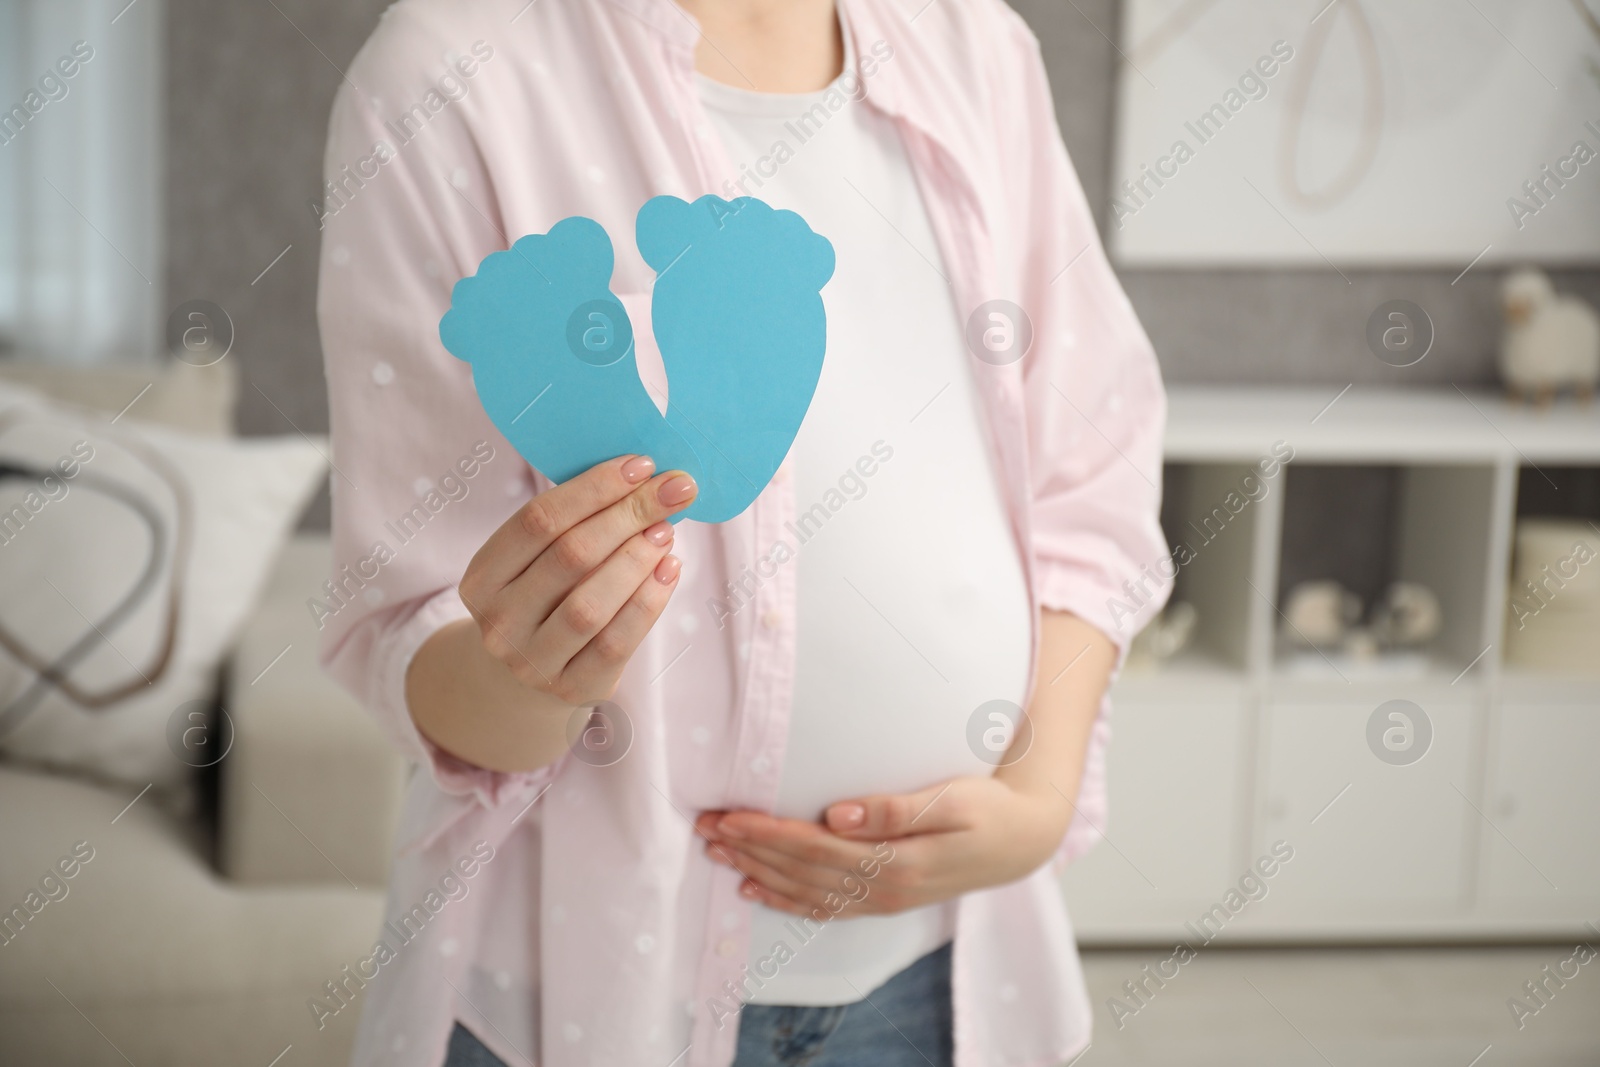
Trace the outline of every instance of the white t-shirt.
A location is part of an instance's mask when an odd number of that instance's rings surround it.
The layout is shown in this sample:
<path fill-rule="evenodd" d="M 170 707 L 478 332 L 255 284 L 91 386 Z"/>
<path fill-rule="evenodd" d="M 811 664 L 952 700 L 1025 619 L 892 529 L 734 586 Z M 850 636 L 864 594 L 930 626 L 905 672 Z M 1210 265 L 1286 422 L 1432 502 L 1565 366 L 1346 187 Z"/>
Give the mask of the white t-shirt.
<path fill-rule="evenodd" d="M 995 699 L 1022 702 L 1031 641 L 1028 591 L 990 456 L 989 440 L 941 257 L 898 132 L 890 120 L 847 95 L 839 82 L 819 94 L 757 94 L 700 78 L 701 96 L 737 172 L 747 176 L 740 192 L 797 212 L 835 245 L 837 269 L 824 291 L 829 345 L 815 396 L 790 454 L 799 520 L 791 533 L 798 570 L 797 663 L 789 739 L 775 814 L 814 820 L 833 802 L 868 794 L 914 792 L 955 776 L 993 772 L 970 748 L 968 723 L 978 706 Z M 953 935 L 953 904 L 940 904 L 890 916 L 840 917 L 803 935 L 797 919 L 759 905 L 754 908 L 750 963 L 753 1003 L 823 1005 L 855 1002 Z M 794 954 L 769 979 L 779 940 Z"/>

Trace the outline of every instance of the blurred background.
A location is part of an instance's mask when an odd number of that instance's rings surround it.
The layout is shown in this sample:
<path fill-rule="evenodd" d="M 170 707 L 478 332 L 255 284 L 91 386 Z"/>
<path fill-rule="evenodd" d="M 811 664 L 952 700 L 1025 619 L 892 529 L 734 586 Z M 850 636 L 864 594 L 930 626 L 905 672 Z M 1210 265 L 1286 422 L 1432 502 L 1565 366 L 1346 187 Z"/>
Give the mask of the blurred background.
<path fill-rule="evenodd" d="M 1144 632 L 1118 687 L 1107 842 L 1069 871 L 1064 884 L 1087 956 L 1098 1030 L 1081 1063 L 1600 1064 L 1600 635 L 1600 189 L 1600 4 L 1547 0 L 1011 0 L 1042 41 L 1064 137 L 1123 283 L 1158 352 L 1171 395 L 1163 523 L 1173 552 L 1149 568 L 1178 576 L 1173 603 L 1152 619 L 1131 576 L 1124 617 Z M 347 1058 L 360 991 L 320 1028 L 309 1008 L 377 928 L 402 768 L 357 707 L 318 673 L 308 601 L 327 578 L 327 405 L 315 316 L 322 150 L 334 89 L 387 5 L 370 0 L 0 0 L 0 1059 L 21 1064 L 339 1064 Z"/>

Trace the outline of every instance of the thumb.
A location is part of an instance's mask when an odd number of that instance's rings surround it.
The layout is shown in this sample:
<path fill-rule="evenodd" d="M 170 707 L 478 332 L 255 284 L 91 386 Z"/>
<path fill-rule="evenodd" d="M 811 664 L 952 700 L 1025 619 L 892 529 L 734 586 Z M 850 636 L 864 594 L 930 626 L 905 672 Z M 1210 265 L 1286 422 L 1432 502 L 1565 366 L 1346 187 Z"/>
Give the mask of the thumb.
<path fill-rule="evenodd" d="M 882 840 L 957 829 L 962 825 L 956 818 L 956 804 L 948 792 L 955 783 L 948 782 L 920 791 L 907 794 L 873 796 L 838 802 L 825 809 L 824 818 L 827 828 L 836 835 L 854 840 Z"/>

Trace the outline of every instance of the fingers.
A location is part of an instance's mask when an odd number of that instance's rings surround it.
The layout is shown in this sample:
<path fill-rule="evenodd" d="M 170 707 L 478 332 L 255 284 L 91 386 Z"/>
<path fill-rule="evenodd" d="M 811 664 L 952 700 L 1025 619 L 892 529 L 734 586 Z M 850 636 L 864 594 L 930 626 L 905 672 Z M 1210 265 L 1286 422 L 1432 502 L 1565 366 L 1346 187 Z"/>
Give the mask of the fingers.
<path fill-rule="evenodd" d="M 655 473 L 654 461 L 645 456 L 626 456 L 600 463 L 585 472 L 529 500 L 484 543 L 467 570 L 479 595 L 485 596 L 508 585 L 560 536 L 588 517 L 620 501 Z"/>
<path fill-rule="evenodd" d="M 890 862 L 896 860 L 893 850 L 885 847 L 882 854 L 860 861 L 855 869 L 847 871 L 798 863 L 780 854 L 748 846 L 736 848 L 727 843 L 709 842 L 705 851 L 712 861 L 731 868 L 746 876 L 739 892 L 747 898 L 787 912 L 799 907 L 800 913 L 811 914 L 824 909 L 829 916 L 885 914 L 916 906 L 922 899 L 898 887 L 899 877 L 891 878 Z"/>
<path fill-rule="evenodd" d="M 803 905 L 791 900 L 751 879 L 747 879 L 740 887 L 740 894 L 748 899 L 777 911 L 797 916 L 810 916 L 820 908 L 814 905 Z"/>
<path fill-rule="evenodd" d="M 821 907 L 831 890 L 814 886 L 797 881 L 746 853 L 720 849 L 714 843 L 707 851 L 714 861 L 732 867 L 745 876 L 747 880 L 740 888 L 741 895 L 782 910 L 804 915 L 814 907 Z"/>
<path fill-rule="evenodd" d="M 824 812 L 824 820 L 829 830 L 842 837 L 858 841 L 874 841 L 962 829 L 968 826 L 960 793 L 951 794 L 957 783 L 952 781 L 911 794 L 873 796 L 834 804 Z"/>
<path fill-rule="evenodd" d="M 621 667 L 632 655 L 661 614 L 677 586 L 682 564 L 675 555 L 663 554 L 638 582 L 623 604 L 604 627 L 576 653 L 572 655 L 564 673 L 564 682 L 585 693 L 597 687 L 602 680 L 617 677 Z"/>
<path fill-rule="evenodd" d="M 871 849 L 857 841 L 846 840 L 815 823 L 790 819 L 780 819 L 754 811 L 735 811 L 718 816 L 714 813 L 703 816 L 697 826 L 710 840 L 725 841 L 732 847 L 740 849 L 759 847 L 780 852 L 805 863 L 844 870 L 852 869 Z"/>
<path fill-rule="evenodd" d="M 587 576 L 579 581 L 562 597 L 543 622 L 533 627 L 533 643 L 562 668 L 606 627 L 666 554 L 672 540 L 671 526 L 662 522 L 628 538 Z"/>
<path fill-rule="evenodd" d="M 957 835 L 929 835 L 894 841 L 880 839 L 871 844 L 841 838 L 817 824 L 773 817 L 762 813 L 709 811 L 697 818 L 694 828 L 707 839 L 707 857 L 747 876 L 741 891 L 749 898 L 779 910 L 800 914 L 820 905 L 837 917 L 843 907 L 858 915 L 895 913 L 937 899 L 942 881 L 929 875 L 940 866 L 939 857 L 958 868 L 969 862 L 951 849 Z"/>
<path fill-rule="evenodd" d="M 525 684 L 537 686 L 573 705 L 609 695 L 609 685 L 599 694 L 573 684 L 577 677 L 568 671 L 574 656 L 601 633 L 666 554 L 671 543 L 671 527 L 662 523 L 628 540 L 590 576 L 569 590 L 542 590 L 520 599 L 508 590 L 494 596 L 481 609 L 485 646 Z M 555 601 L 554 609 L 538 609 L 529 602 L 533 599 Z"/>
<path fill-rule="evenodd" d="M 799 860 L 783 852 L 761 846 L 746 844 L 736 846 L 729 842 L 712 842 L 707 845 L 707 853 L 716 861 L 727 862 L 727 857 L 737 858 L 745 857 L 776 871 L 792 881 L 825 892 L 831 890 L 843 891 L 843 880 L 852 870 L 814 864 Z"/>
<path fill-rule="evenodd" d="M 690 476 L 678 470 L 653 477 L 610 505 L 576 523 L 559 535 L 505 591 L 531 618 L 535 626 L 543 623 L 583 578 L 613 556 L 630 538 L 659 524 L 691 503 L 698 489 Z"/>

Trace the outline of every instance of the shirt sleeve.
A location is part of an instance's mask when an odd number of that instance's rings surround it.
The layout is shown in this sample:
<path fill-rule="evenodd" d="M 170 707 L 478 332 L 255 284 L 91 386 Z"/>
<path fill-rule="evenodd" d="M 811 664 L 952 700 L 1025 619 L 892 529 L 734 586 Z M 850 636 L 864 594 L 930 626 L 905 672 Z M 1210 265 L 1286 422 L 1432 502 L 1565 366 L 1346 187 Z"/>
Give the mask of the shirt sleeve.
<path fill-rule="evenodd" d="M 1133 637 L 1162 607 L 1172 588 L 1164 536 L 1159 523 L 1166 399 L 1154 350 L 1108 261 L 1081 186 L 1062 140 L 1038 43 L 1028 33 L 1022 70 L 1021 104 L 1011 121 L 1023 139 L 1019 147 L 1019 202 L 1027 205 L 1018 227 L 1027 234 L 1023 307 L 1033 320 L 1035 343 L 1023 362 L 1038 596 L 1043 607 L 1073 613 L 1103 631 L 1124 654 Z"/>
<path fill-rule="evenodd" d="M 1020 46 L 1004 77 L 1016 79 L 995 124 L 1010 133 L 1006 157 L 1014 160 L 1011 201 L 1019 210 L 1012 228 L 1025 255 L 1021 304 L 1034 323 L 1034 343 L 1021 366 L 1030 467 L 1036 595 L 1043 608 L 1073 613 L 1105 633 L 1118 647 L 1118 671 L 1133 637 L 1162 608 L 1172 589 L 1165 538 L 1159 523 L 1166 400 L 1155 353 L 1105 254 L 1088 203 L 1061 136 L 1039 44 L 1018 15 L 1003 11 Z M 1105 696 L 1092 725 L 1071 822 L 1051 862 L 1058 871 L 1105 836 L 1109 807 L 1107 776 L 1111 699 Z"/>
<path fill-rule="evenodd" d="M 506 246 L 491 185 L 470 131 L 484 91 L 448 101 L 438 90 L 443 75 L 464 58 L 442 53 L 437 35 L 392 11 L 357 58 L 331 112 L 321 207 L 322 238 L 318 311 L 330 402 L 334 575 L 308 606 L 321 625 L 321 663 L 368 708 L 399 751 L 430 774 L 440 790 L 493 804 L 554 769 L 522 774 L 495 773 L 452 757 L 421 736 L 410 716 L 405 695 L 405 673 L 418 648 L 441 626 L 470 616 L 455 586 L 476 548 L 536 489 L 533 473 L 489 421 L 475 395 L 470 368 L 443 349 L 437 329 L 456 280 L 475 271 L 482 257 Z M 488 76 L 477 61 L 465 53 L 481 82 Z M 459 68 L 453 86 L 470 78 Z"/>

